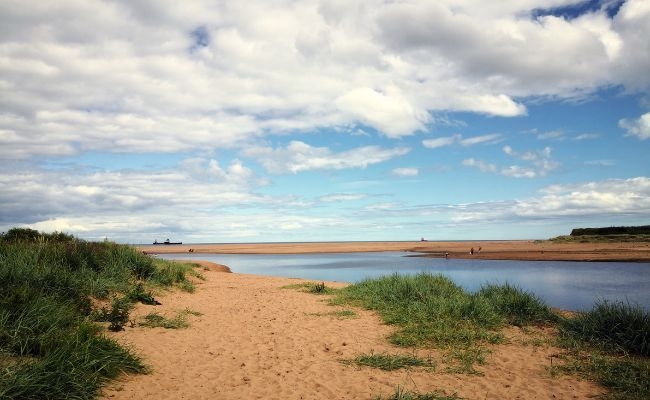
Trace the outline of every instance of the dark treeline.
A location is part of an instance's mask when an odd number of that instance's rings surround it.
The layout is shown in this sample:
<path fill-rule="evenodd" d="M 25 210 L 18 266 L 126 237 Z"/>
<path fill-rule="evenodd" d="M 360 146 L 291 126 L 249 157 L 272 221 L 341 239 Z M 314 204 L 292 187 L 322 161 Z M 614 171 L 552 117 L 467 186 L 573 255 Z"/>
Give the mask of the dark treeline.
<path fill-rule="evenodd" d="M 635 235 L 643 234 L 647 235 L 650 234 L 650 225 L 643 226 L 626 226 L 612 227 L 590 228 L 576 228 L 572 230 L 570 236 L 577 236 L 600 235 L 624 235 L 622 234 Z"/>

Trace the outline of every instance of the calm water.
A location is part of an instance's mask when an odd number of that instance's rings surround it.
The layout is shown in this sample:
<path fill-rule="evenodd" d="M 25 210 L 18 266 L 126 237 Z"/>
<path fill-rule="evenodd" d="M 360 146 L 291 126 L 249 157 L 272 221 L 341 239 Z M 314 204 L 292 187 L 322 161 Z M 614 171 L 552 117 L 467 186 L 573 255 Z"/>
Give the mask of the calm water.
<path fill-rule="evenodd" d="M 405 252 L 383 252 L 376 253 L 294 254 L 287 255 L 209 254 L 167 254 L 160 257 L 168 259 L 200 259 L 228 265 L 233 272 L 240 273 L 330 281 L 356 282 L 364 279 L 397 273 L 404 274 L 416 274 L 422 272 L 445 275 L 467 290 L 474 291 L 486 283 L 511 283 L 535 294 L 551 306 L 571 310 L 589 310 L 597 299 L 631 301 L 650 311 L 650 263 L 588 262 L 566 262 L 446 259 L 415 257 L 407 257 Z"/>

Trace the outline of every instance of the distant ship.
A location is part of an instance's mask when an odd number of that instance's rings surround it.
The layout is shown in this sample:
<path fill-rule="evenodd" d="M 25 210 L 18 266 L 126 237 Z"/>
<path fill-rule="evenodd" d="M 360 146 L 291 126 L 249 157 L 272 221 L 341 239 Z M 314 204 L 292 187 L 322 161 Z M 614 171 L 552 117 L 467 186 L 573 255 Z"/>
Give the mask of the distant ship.
<path fill-rule="evenodd" d="M 153 242 L 153 245 L 175 245 L 182 244 L 182 242 L 171 242 L 169 238 L 168 238 L 163 242 L 158 242 L 157 239 Z"/>

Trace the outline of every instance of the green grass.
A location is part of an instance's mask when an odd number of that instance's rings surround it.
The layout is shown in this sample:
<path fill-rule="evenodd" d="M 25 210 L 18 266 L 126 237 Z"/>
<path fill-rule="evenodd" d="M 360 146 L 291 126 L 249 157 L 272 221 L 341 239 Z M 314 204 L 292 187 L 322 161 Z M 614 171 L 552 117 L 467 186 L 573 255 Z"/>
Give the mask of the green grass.
<path fill-rule="evenodd" d="M 599 302 L 590 312 L 578 314 L 570 318 L 563 318 L 554 313 L 537 297 L 511 285 L 485 285 L 475 293 L 468 293 L 442 275 L 421 274 L 416 276 L 395 275 L 364 281 L 333 292 L 332 304 L 356 306 L 376 311 L 385 322 L 396 326 L 398 330 L 388 338 L 390 342 L 403 347 L 429 347 L 442 349 L 446 372 L 470 374 L 479 374 L 475 366 L 487 363 L 490 352 L 489 345 L 503 342 L 502 328 L 509 324 L 525 328 L 530 325 L 554 325 L 559 331 L 559 345 L 567 351 L 552 369 L 553 373 L 573 373 L 598 382 L 611 391 L 604 397 L 615 399 L 650 399 L 649 314 L 638 306 L 622 303 Z M 386 355 L 362 355 L 357 358 L 364 365 L 380 367 L 397 361 L 397 357 Z M 436 393 L 422 395 L 398 391 L 392 398 L 439 398 Z M 292 287 L 310 292 L 313 284 L 299 284 Z M 535 338 L 533 345 L 551 344 L 550 340 Z"/>
<path fill-rule="evenodd" d="M 351 310 L 335 310 L 337 311 L 333 311 L 324 313 L 311 313 L 307 315 L 320 316 L 330 316 L 339 319 L 351 319 L 356 318 L 359 316 L 358 315 L 355 311 Z"/>
<path fill-rule="evenodd" d="M 580 351 L 571 351 L 561 356 L 561 363 L 552 367 L 550 372 L 554 376 L 561 374 L 569 374 L 574 375 L 597 382 L 610 390 L 602 397 L 606 399 L 625 400 L 644 400 L 650 398 L 650 362 L 645 358 L 623 355 L 614 355 L 610 353 L 589 349 L 584 349 Z"/>
<path fill-rule="evenodd" d="M 282 289 L 293 289 L 302 291 L 308 293 L 323 295 L 331 295 L 337 293 L 339 289 L 336 289 L 328 287 L 322 282 L 304 282 L 306 283 L 301 283 L 283 286 Z"/>
<path fill-rule="evenodd" d="M 553 372 L 559 372 L 575 374 L 598 382 L 611 390 L 607 397 L 614 399 L 650 399 L 650 360 L 649 356 L 650 316 L 638 306 L 620 302 L 614 303 L 602 301 L 597 303 L 592 310 L 564 320 L 559 324 L 560 338 L 560 345 L 569 351 L 562 356 L 564 363 L 555 367 Z"/>
<path fill-rule="evenodd" d="M 337 304 L 350 304 L 377 311 L 386 323 L 396 325 L 399 329 L 388 338 L 394 344 L 405 347 L 422 346 L 442 349 L 447 351 L 447 360 L 453 364 L 449 367 L 457 372 L 476 373 L 472 365 L 483 363 L 488 352 L 486 345 L 503 342 L 501 328 L 510 321 L 515 321 L 521 325 L 536 323 L 545 323 L 554 318 L 553 314 L 535 297 L 511 286 L 500 287 L 487 286 L 477 293 L 468 293 L 449 279 L 440 275 L 421 274 L 416 276 L 405 276 L 395 275 L 363 281 L 340 290 L 333 302 Z"/>
<path fill-rule="evenodd" d="M 109 322 L 108 329 L 120 330 L 128 320 L 129 311 L 134 301 L 155 302 L 150 288 L 182 284 L 190 273 L 191 267 L 184 266 L 178 267 L 164 266 L 130 247 L 108 242 L 86 242 L 64 234 L 43 234 L 27 229 L 13 229 L 0 236 L 0 398 L 43 399 L 75 398 L 82 399 L 97 398 L 102 385 L 122 373 L 142 373 L 148 371 L 143 362 L 129 350 L 104 335 L 102 325 L 92 322 L 98 320 Z M 110 302 L 102 309 L 93 309 L 92 298 Z"/>
<path fill-rule="evenodd" d="M 462 399 L 455 394 L 450 395 L 446 395 L 440 391 L 437 391 L 425 393 L 419 393 L 415 392 L 407 391 L 400 386 L 398 386 L 395 392 L 390 396 L 385 398 L 381 396 L 376 397 L 376 400 L 459 400 Z"/>
<path fill-rule="evenodd" d="M 189 327 L 189 323 L 187 321 L 187 316 L 190 315 L 198 316 L 202 315 L 201 313 L 194 311 L 186 309 L 178 313 L 175 317 L 171 318 L 167 318 L 155 312 L 149 314 L 144 317 L 144 321 L 139 323 L 140 326 L 148 327 L 152 328 L 157 327 L 161 327 L 167 329 L 181 329 Z"/>
<path fill-rule="evenodd" d="M 391 371 L 399 369 L 415 367 L 425 367 L 435 369 L 436 365 L 432 359 L 424 359 L 408 354 L 390 354 L 384 353 L 376 354 L 373 353 L 369 354 L 362 354 L 351 360 L 344 360 L 343 362 L 347 364 L 353 364 L 359 366 L 367 366 L 387 371 Z"/>
<path fill-rule="evenodd" d="M 484 285 L 479 291 L 477 295 L 487 300 L 505 320 L 509 324 L 517 326 L 524 326 L 532 324 L 542 324 L 557 321 L 558 317 L 543 301 L 533 294 L 526 292 L 515 286 L 506 283 L 502 285 L 493 285 L 495 284 Z"/>
<path fill-rule="evenodd" d="M 193 293 L 195 289 L 194 285 L 188 277 L 189 276 L 201 277 L 198 279 L 204 279 L 203 276 L 196 272 L 194 264 L 188 263 L 181 263 L 160 259 L 156 259 L 154 263 L 155 267 L 155 271 L 151 275 L 149 280 L 151 284 L 163 287 L 173 286 L 174 285 L 189 293 Z"/>
<path fill-rule="evenodd" d="M 591 311 L 579 315 L 562 323 L 561 328 L 563 335 L 583 340 L 603 349 L 615 352 L 624 352 L 644 356 L 650 356 L 650 315 L 639 306 L 627 303 L 599 301 Z"/>

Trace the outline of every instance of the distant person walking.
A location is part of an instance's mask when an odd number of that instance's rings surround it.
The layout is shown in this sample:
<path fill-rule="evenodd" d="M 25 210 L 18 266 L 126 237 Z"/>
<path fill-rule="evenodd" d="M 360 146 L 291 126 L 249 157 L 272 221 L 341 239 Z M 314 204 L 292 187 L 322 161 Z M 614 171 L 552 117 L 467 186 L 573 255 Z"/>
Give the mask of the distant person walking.
<path fill-rule="evenodd" d="M 468 254 L 473 255 L 474 253 L 474 249 L 473 246 L 470 250 L 470 253 Z"/>

